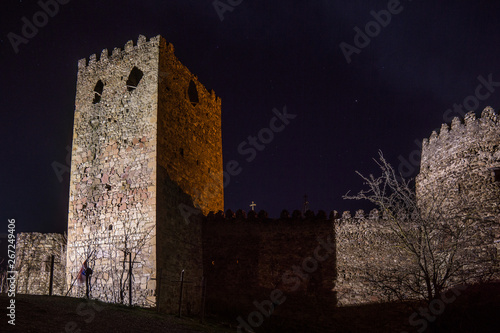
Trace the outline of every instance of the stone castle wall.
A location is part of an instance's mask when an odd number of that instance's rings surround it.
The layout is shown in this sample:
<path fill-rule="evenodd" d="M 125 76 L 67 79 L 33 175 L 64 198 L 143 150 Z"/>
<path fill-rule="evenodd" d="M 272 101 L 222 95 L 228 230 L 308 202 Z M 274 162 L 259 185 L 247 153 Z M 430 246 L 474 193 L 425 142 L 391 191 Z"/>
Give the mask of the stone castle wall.
<path fill-rule="evenodd" d="M 203 229 L 203 253 L 204 275 L 206 279 L 206 310 L 245 318 L 256 309 L 254 302 L 262 303 L 269 300 L 273 291 L 278 290 L 286 300 L 277 306 L 272 318 L 301 320 L 328 321 L 328 314 L 337 303 L 334 291 L 336 272 L 333 222 L 322 212 L 315 215 L 309 211 L 306 217 L 301 217 L 297 211 L 291 218 L 286 212 L 278 219 L 269 219 L 263 210 L 258 214 L 249 211 L 248 218 L 242 210 L 235 214 L 229 211 L 225 213 L 211 214 L 205 218 Z"/>
<path fill-rule="evenodd" d="M 222 169 L 221 102 L 213 91 L 208 92 L 193 74 L 175 57 L 173 46 L 159 36 L 147 40 L 141 35 L 136 45 L 130 40 L 123 49 L 114 49 L 111 55 L 104 49 L 98 61 L 95 55 L 79 61 L 76 102 L 70 192 L 67 282 L 72 285 L 85 259 L 94 270 L 92 296 L 106 301 L 128 303 L 129 252 L 133 255 L 133 304 L 153 307 L 158 301 L 163 310 L 169 312 L 177 311 L 178 283 L 170 283 L 179 279 L 181 271 L 185 271 L 185 279 L 193 282 L 194 288 L 185 288 L 186 312 L 200 311 L 202 267 L 201 222 L 189 221 L 183 213 L 187 208 L 194 212 L 223 209 Z M 75 284 L 71 295 L 82 295 L 85 286 Z"/>
<path fill-rule="evenodd" d="M 338 306 L 356 305 L 367 303 L 391 301 L 390 294 L 385 293 L 385 290 L 372 281 L 378 281 L 383 273 L 395 269 L 399 266 L 412 265 L 408 257 L 397 245 L 397 242 L 387 220 L 374 209 L 366 216 L 363 210 L 357 211 L 353 217 L 349 212 L 343 212 L 342 217 L 335 220 L 335 229 L 337 256 L 337 268 L 338 272 L 335 289 L 337 293 Z"/>
<path fill-rule="evenodd" d="M 72 285 L 83 263 L 86 259 L 94 270 L 92 295 L 105 301 L 121 302 L 128 299 L 128 263 L 123 263 L 126 253 L 132 252 L 134 263 L 134 303 L 146 306 L 153 304 L 155 285 L 150 280 L 155 275 L 156 212 L 157 98 L 158 86 L 159 36 L 148 41 L 142 36 L 134 46 L 132 41 L 127 42 L 123 50 L 115 48 L 111 54 L 103 49 L 99 61 L 93 54 L 87 64 L 86 58 L 78 62 L 78 72 L 70 183 L 70 196 L 68 226 L 68 249 L 67 284 Z M 76 296 L 83 294 L 83 286 L 75 284 L 71 294 Z"/>
<path fill-rule="evenodd" d="M 179 186 L 183 192 L 191 197 L 192 204 L 201 210 L 206 215 L 210 211 L 216 211 L 224 209 L 222 162 L 221 101 L 216 95 L 214 91 L 209 91 L 202 85 L 194 74 L 175 57 L 173 45 L 168 43 L 162 38 L 160 43 L 158 109 L 158 168 L 166 171 L 173 182 Z"/>
<path fill-rule="evenodd" d="M 184 313 L 199 313 L 201 309 L 201 282 L 203 274 L 201 221 L 186 215 L 184 211 L 209 213 L 210 209 L 216 211 L 223 208 L 222 165 L 221 101 L 213 91 L 209 92 L 187 68 L 174 56 L 174 47 L 162 38 L 160 44 L 158 110 L 157 122 L 158 126 L 157 185 L 157 267 L 161 275 L 160 308 L 170 312 L 177 312 L 180 289 L 180 279 L 182 270 L 186 282 L 183 287 Z"/>
<path fill-rule="evenodd" d="M 423 139 L 422 154 L 420 172 L 416 179 L 416 189 L 419 202 L 433 208 L 438 205 L 449 213 L 461 208 L 465 208 L 480 211 L 483 216 L 498 217 L 500 212 L 500 118 L 492 108 L 488 107 L 483 110 L 481 118 L 477 119 L 473 111 L 466 114 L 463 123 L 457 116 L 452 120 L 451 127 L 447 124 L 443 124 L 439 133 L 433 132 L 429 139 Z"/>
<path fill-rule="evenodd" d="M 216 311 L 236 313 L 242 315 L 255 310 L 254 301 L 267 300 L 273 290 L 279 289 L 288 299 L 274 312 L 277 317 L 324 320 L 331 307 L 390 300 L 383 290 L 367 282 L 376 275 L 409 263 L 398 248 L 386 220 L 375 210 L 366 215 L 360 210 L 352 217 L 348 211 L 344 215 L 307 212 L 305 218 L 297 211 L 290 216 L 284 211 L 279 219 L 268 219 L 266 212 L 209 213 L 223 210 L 221 101 L 213 91 L 208 91 L 199 81 L 174 55 L 174 47 L 159 36 L 150 39 L 140 36 L 136 44 L 129 40 L 123 49 L 103 50 L 99 58 L 95 55 L 79 61 L 71 165 L 67 252 L 57 269 L 66 269 L 66 277 L 59 290 L 72 286 L 71 296 L 83 296 L 85 289 L 74 281 L 85 259 L 93 269 L 92 297 L 111 302 L 128 303 L 128 253 L 132 253 L 133 269 L 133 304 L 144 306 L 159 305 L 163 312 L 177 312 L 181 271 L 185 278 L 183 313 L 200 313 L 203 279 L 206 283 L 207 305 Z M 416 180 L 417 194 L 420 202 L 430 207 L 436 194 L 445 198 L 443 208 L 455 209 L 466 193 L 485 217 L 499 218 L 500 137 L 499 118 L 491 108 L 486 108 L 479 120 L 469 112 L 463 123 L 457 118 L 423 142 L 421 171 Z M 29 234 L 20 234 L 19 243 L 20 292 L 44 293 L 46 280 L 34 281 L 31 272 L 46 273 L 32 264 L 44 259 L 30 252 L 30 246 L 56 252 L 58 237 L 33 234 L 38 245 L 31 246 Z M 329 236 L 333 249 L 317 259 L 317 247 Z"/>
<path fill-rule="evenodd" d="M 66 249 L 67 241 L 65 235 L 53 233 L 44 234 L 40 233 L 17 233 L 16 263 L 17 279 L 16 287 L 18 293 L 45 295 L 49 294 L 50 285 L 51 257 L 54 256 L 53 277 L 52 287 L 53 289 L 53 295 L 64 295 L 66 291 L 65 269 L 66 265 Z"/>
<path fill-rule="evenodd" d="M 481 117 L 477 119 L 474 112 L 467 113 L 463 119 L 456 117 L 452 120 L 451 125 L 443 124 L 439 132 L 433 132 L 429 139 L 423 139 L 420 172 L 416 179 L 416 192 L 418 202 L 425 213 L 448 223 L 462 223 L 465 216 L 481 222 L 481 230 L 472 230 L 473 234 L 464 255 L 469 257 L 470 265 L 464 268 L 480 279 L 491 276 L 499 278 L 498 257 L 500 250 L 500 117 L 491 107 L 487 107 L 481 112 Z M 488 262 L 492 257 L 497 259 L 497 264 L 492 266 L 479 264 L 484 259 Z M 482 244 L 478 245 L 478 240 L 482 240 Z M 491 245 L 484 247 L 484 242 Z M 478 246 L 482 248 L 480 252 Z"/>

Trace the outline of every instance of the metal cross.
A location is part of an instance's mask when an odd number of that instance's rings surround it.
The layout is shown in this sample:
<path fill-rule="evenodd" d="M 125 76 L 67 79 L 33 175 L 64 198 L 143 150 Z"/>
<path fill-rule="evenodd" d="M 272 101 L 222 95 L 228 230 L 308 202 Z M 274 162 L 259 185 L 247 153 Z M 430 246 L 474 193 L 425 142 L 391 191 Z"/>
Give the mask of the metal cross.
<path fill-rule="evenodd" d="M 256 205 L 253 200 L 252 203 L 248 206 L 250 206 L 252 211 L 255 211 L 255 207 Z"/>
<path fill-rule="evenodd" d="M 306 195 L 304 195 L 304 204 L 303 211 L 304 215 L 305 213 L 309 208 L 309 205 L 308 196 Z"/>

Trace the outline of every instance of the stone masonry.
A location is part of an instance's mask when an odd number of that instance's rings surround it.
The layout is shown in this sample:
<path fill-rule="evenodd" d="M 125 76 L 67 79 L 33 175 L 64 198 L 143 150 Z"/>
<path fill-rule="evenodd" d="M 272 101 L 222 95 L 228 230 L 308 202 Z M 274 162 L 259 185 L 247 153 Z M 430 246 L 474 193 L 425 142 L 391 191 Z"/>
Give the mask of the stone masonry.
<path fill-rule="evenodd" d="M 336 273 L 335 241 L 333 221 L 323 212 L 319 212 L 316 216 L 309 210 L 304 218 L 297 210 L 291 217 L 285 210 L 279 219 L 269 219 L 265 211 L 248 213 L 248 217 L 240 210 L 236 214 L 229 210 L 225 214 L 221 212 L 206 217 L 203 226 L 203 259 L 207 290 L 206 295 L 207 309 L 216 313 L 222 313 L 235 318 L 239 315 L 245 316 L 256 310 L 254 302 L 269 302 L 270 296 L 273 292 L 281 293 L 285 301 L 277 306 L 273 314 L 274 318 L 320 322 L 328 321 L 332 310 L 337 303 L 334 290 Z"/>
<path fill-rule="evenodd" d="M 491 245 L 486 247 L 482 244 L 482 251 L 477 251 L 471 243 L 471 262 L 479 262 L 478 253 L 484 256 L 494 255 L 497 259 L 500 251 L 500 119 L 491 107 L 486 107 L 482 113 L 481 118 L 476 119 L 474 112 L 469 112 L 464 119 L 454 118 L 451 125 L 443 124 L 439 133 L 433 132 L 429 139 L 423 139 L 422 154 L 420 172 L 416 179 L 417 200 L 424 210 L 433 212 L 434 216 L 440 216 L 445 220 L 451 217 L 458 224 L 460 214 L 465 212 L 489 223 L 481 232 L 483 240 L 490 239 Z M 366 280 L 380 272 L 411 265 L 407 258 L 395 244 L 385 219 L 374 210 L 366 217 L 361 210 L 353 217 L 346 211 L 335 225 L 337 252 L 337 275 L 336 288 L 339 306 L 391 300 L 380 288 Z M 476 273 L 498 269 L 494 267 L 480 267 L 474 266 L 469 269 Z"/>
<path fill-rule="evenodd" d="M 279 219 L 269 219 L 266 212 L 224 212 L 222 166 L 221 101 L 213 91 L 208 91 L 175 56 L 173 46 L 159 36 L 150 39 L 140 36 L 137 42 L 128 41 L 123 49 L 105 50 L 78 63 L 70 184 L 67 249 L 61 235 L 20 234 L 18 241 L 19 292 L 47 294 L 46 265 L 47 255 L 57 255 L 57 295 L 71 289 L 70 296 L 84 296 L 86 285 L 78 283 L 77 276 L 85 260 L 93 270 L 91 297 L 105 301 L 128 304 L 130 269 L 132 273 L 132 303 L 146 307 L 159 306 L 162 311 L 175 312 L 178 308 L 180 277 L 185 281 L 182 308 L 184 313 L 195 314 L 200 312 L 202 299 L 202 281 L 206 282 L 207 308 L 220 313 L 243 314 L 254 310 L 254 302 L 267 300 L 271 292 L 279 288 L 288 299 L 274 314 L 284 319 L 327 320 L 332 307 L 390 300 L 384 291 L 366 282 L 367 275 L 406 264 L 407 259 L 398 250 L 385 218 L 374 209 L 367 215 L 362 211 L 329 214 L 308 212 L 304 216 L 297 210 L 291 216 L 284 210 Z M 472 112 L 466 115 L 464 122 L 457 118 L 423 141 L 421 170 L 415 181 L 419 204 L 430 207 L 437 193 L 451 213 L 466 193 L 485 219 L 500 220 L 500 117 L 490 108 L 486 108 L 478 120 Z M 319 240 L 333 238 L 334 249 L 324 260 L 312 262 Z"/>
<path fill-rule="evenodd" d="M 82 295 L 84 288 L 74 281 L 85 259 L 94 271 L 92 290 L 93 297 L 112 302 L 128 303 L 129 278 L 129 260 L 132 260 L 133 304 L 153 307 L 156 303 L 158 273 L 163 283 L 179 277 L 185 269 L 185 279 L 202 279 L 201 251 L 201 226 L 195 223 L 187 224 L 179 209 L 180 204 L 199 208 L 204 211 L 223 209 L 222 174 L 214 178 L 213 171 L 222 169 L 220 117 L 220 101 L 213 92 L 208 92 L 175 56 L 173 46 L 159 36 L 147 40 L 141 35 L 136 46 L 129 40 L 123 49 L 115 48 L 111 54 L 105 49 L 97 60 L 96 54 L 79 61 L 71 168 L 69 214 L 68 220 L 67 285 L 73 285 L 71 296 Z M 170 292 L 162 291 L 159 302 L 165 311 L 174 311 L 179 291 L 175 289 Z M 193 300 L 189 300 L 191 309 L 199 304 L 199 297 L 193 295 Z"/>
<path fill-rule="evenodd" d="M 455 206 L 464 206 L 463 194 L 467 197 L 467 204 L 480 208 L 483 217 L 499 218 L 500 208 L 500 118 L 490 106 L 483 110 L 481 117 L 477 120 L 474 112 L 470 111 L 462 122 L 457 116 L 452 120 L 451 127 L 447 124 L 443 124 L 439 133 L 434 131 L 429 139 L 423 139 L 420 172 L 416 179 L 416 187 L 419 203 L 432 207 L 434 201 L 438 200 L 437 196 L 444 199 L 443 205 L 450 210 Z"/>
<path fill-rule="evenodd" d="M 66 292 L 65 269 L 66 265 L 66 249 L 67 243 L 66 236 L 62 234 L 52 233 L 43 234 L 41 233 L 20 233 L 17 235 L 16 262 L 16 271 L 18 272 L 17 289 L 17 293 L 25 293 L 43 295 L 49 294 L 50 282 L 50 276 L 52 261 L 51 257 L 54 256 L 53 277 L 52 285 L 53 289 L 53 295 L 64 295 Z"/>
<path fill-rule="evenodd" d="M 358 210 L 355 215 L 351 216 L 350 212 L 344 212 L 341 218 L 335 220 L 335 227 L 337 258 L 337 277 L 335 285 L 337 296 L 338 306 L 343 306 L 386 301 L 390 300 L 383 290 L 374 285 L 367 282 L 368 274 L 376 274 L 379 269 L 391 269 L 395 262 L 399 263 L 407 260 L 406 256 L 395 246 L 396 242 L 386 220 L 381 216 L 377 210 L 373 210 L 366 216 L 363 210 Z"/>

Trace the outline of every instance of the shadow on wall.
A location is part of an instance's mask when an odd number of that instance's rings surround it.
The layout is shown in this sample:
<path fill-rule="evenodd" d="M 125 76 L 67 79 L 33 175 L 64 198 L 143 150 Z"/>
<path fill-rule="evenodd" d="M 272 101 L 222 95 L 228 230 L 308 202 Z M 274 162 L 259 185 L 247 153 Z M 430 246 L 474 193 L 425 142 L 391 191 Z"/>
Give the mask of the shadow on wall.
<path fill-rule="evenodd" d="M 264 211 L 257 213 L 252 211 L 247 215 L 240 209 L 236 214 L 229 210 L 224 214 L 221 210 L 218 214 L 210 213 L 203 221 L 203 266 L 206 279 L 206 305 L 207 311 L 234 318 L 254 328 L 280 320 L 301 320 L 328 323 L 332 312 L 336 305 L 336 295 L 333 291 L 336 274 L 336 264 L 333 221 L 327 219 L 325 212 L 319 212 L 317 216 L 308 210 L 305 217 L 297 210 L 291 218 L 286 210 L 278 220 L 270 219 Z"/>

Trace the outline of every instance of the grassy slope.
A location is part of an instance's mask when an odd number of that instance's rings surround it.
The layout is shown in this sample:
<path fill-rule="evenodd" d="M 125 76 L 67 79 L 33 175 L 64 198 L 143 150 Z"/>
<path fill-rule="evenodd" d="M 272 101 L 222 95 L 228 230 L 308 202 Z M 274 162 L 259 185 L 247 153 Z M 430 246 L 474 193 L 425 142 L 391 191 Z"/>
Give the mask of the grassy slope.
<path fill-rule="evenodd" d="M 185 318 L 181 319 L 169 315 L 159 314 L 152 310 L 115 305 L 98 302 L 91 302 L 81 299 L 54 296 L 16 295 L 16 323 L 15 327 L 7 323 L 7 307 L 9 300 L 3 293 L 0 297 L 1 315 L 0 332 L 48 332 L 52 333 L 65 332 L 104 332 L 108 333 L 117 332 L 171 332 L 175 333 L 208 332 L 233 332 L 219 325 L 213 324 L 200 325 L 198 319 Z"/>
<path fill-rule="evenodd" d="M 9 299 L 3 293 L 0 298 L 0 332 L 76 332 L 82 333 L 89 332 L 171 332 L 175 333 L 194 332 L 236 332 L 234 315 L 227 319 L 233 323 L 232 329 L 228 323 L 221 324 L 225 320 L 210 321 L 202 326 L 196 318 L 179 318 L 170 315 L 158 314 L 152 310 L 88 301 L 81 299 L 54 296 L 16 295 L 16 326 L 7 325 L 7 307 Z M 254 331 L 259 332 L 338 332 L 344 333 L 367 332 L 373 333 L 398 332 L 404 331 L 415 332 L 422 326 L 409 326 L 408 319 L 413 312 L 406 304 L 386 303 L 338 308 L 331 315 L 333 327 L 327 328 L 316 322 L 298 323 L 273 315 Z M 471 286 L 453 302 L 446 305 L 445 311 L 434 320 L 424 332 L 449 332 L 458 333 L 462 332 L 473 333 L 499 332 L 500 322 L 500 283 L 481 286 Z M 424 305 L 415 305 L 417 308 Z"/>

